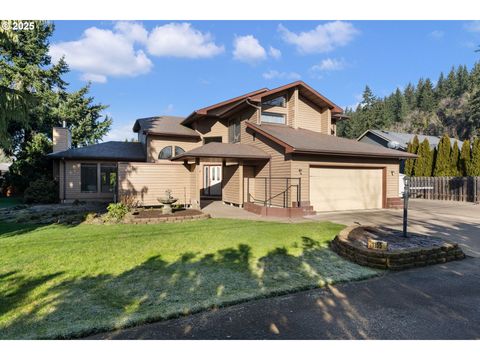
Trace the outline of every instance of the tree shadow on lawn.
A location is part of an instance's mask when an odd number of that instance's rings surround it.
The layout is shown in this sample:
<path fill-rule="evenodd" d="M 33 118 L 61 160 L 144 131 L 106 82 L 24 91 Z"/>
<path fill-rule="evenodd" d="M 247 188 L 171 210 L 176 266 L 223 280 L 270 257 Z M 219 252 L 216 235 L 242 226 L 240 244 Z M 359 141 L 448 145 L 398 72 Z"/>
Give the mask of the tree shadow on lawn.
<path fill-rule="evenodd" d="M 15 287 L 15 292 L 9 304 L 0 308 L 0 338 L 71 338 L 184 315 L 211 308 L 263 297 L 322 286 L 328 283 L 339 282 L 375 276 L 381 272 L 347 262 L 313 239 L 303 238 L 301 244 L 296 245 L 302 250 L 299 256 L 292 255 L 284 248 L 276 248 L 259 259 L 253 259 L 251 248 L 243 243 L 236 248 L 227 248 L 200 257 L 193 252 L 186 252 L 173 262 L 165 262 L 160 255 L 152 257 L 136 267 L 117 275 L 105 274 L 58 280 L 65 274 L 56 273 L 38 278 L 27 279 L 15 273 L 6 278 L 10 282 L 2 288 Z M 54 284 L 45 288 L 39 297 L 32 301 L 27 310 L 21 305 L 36 287 L 44 285 L 50 280 Z M 0 279 L 0 288 L 4 280 Z"/>

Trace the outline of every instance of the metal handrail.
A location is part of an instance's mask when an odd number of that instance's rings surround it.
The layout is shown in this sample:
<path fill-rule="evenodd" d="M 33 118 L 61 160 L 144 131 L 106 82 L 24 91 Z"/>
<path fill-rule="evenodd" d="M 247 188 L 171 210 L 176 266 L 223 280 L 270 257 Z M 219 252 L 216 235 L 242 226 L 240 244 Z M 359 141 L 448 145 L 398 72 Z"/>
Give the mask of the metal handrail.
<path fill-rule="evenodd" d="M 283 194 L 286 198 L 284 200 L 283 207 L 286 208 L 292 207 L 289 201 L 289 196 L 288 192 L 294 187 L 296 188 L 297 198 L 296 202 L 300 207 L 301 199 L 301 178 L 285 177 L 256 177 L 255 180 L 265 180 L 265 199 L 258 199 L 254 197 L 247 188 L 248 199 L 249 203 L 252 198 L 254 202 L 259 202 L 264 204 L 264 206 L 271 206 L 272 200 Z M 274 195 L 271 195 L 271 179 L 278 180 L 286 180 L 286 189 Z M 268 194 L 267 185 L 268 180 L 270 180 L 270 197 L 267 197 Z M 299 184 L 289 184 L 289 180 L 297 180 Z"/>

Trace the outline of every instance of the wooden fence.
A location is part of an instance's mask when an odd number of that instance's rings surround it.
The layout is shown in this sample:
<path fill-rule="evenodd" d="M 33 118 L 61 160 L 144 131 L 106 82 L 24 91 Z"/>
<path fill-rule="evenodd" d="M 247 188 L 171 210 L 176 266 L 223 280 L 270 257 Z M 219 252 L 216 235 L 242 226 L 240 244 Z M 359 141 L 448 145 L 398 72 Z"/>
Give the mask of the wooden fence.
<path fill-rule="evenodd" d="M 411 177 L 410 185 L 411 189 L 410 193 L 412 198 L 419 198 L 437 200 L 450 200 L 457 201 L 478 202 L 480 199 L 480 177 Z"/>

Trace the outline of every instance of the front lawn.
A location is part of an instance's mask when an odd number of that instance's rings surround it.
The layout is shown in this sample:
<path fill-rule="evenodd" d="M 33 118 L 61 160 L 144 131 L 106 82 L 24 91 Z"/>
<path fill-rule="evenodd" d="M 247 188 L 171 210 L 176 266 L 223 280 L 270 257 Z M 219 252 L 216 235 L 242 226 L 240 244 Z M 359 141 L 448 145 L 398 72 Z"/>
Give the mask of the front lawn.
<path fill-rule="evenodd" d="M 344 227 L 338 224 L 313 222 L 297 224 L 216 219 L 194 222 L 151 225 L 82 225 L 74 226 L 58 225 L 42 226 L 0 223 L 0 338 L 54 338 L 73 337 L 181 315 L 208 308 L 265 296 L 321 286 L 327 283 L 363 279 L 380 273 L 345 261 L 327 248 L 328 242 Z"/>

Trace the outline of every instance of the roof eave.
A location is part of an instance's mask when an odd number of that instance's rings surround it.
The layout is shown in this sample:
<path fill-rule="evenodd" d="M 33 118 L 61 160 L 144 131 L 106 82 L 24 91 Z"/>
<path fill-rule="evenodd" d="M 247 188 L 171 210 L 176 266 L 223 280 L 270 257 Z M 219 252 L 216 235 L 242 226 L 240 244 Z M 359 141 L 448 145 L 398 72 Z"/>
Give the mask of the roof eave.
<path fill-rule="evenodd" d="M 166 132 L 160 132 L 145 130 L 143 133 L 147 135 L 152 135 L 169 137 L 173 137 L 192 138 L 200 138 L 200 135 L 198 134 L 185 134 Z"/>
<path fill-rule="evenodd" d="M 419 157 L 417 155 L 408 153 L 402 154 L 380 154 L 360 152 L 351 152 L 347 151 L 343 152 L 337 151 L 320 151 L 305 149 L 294 149 L 290 153 L 298 154 L 319 155 L 324 155 L 345 156 L 364 157 L 385 158 L 400 159 L 415 158 Z"/>

